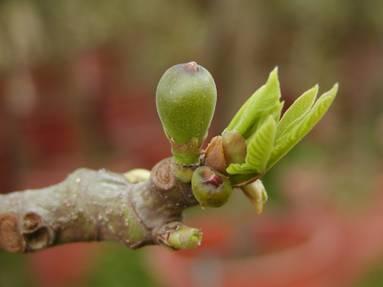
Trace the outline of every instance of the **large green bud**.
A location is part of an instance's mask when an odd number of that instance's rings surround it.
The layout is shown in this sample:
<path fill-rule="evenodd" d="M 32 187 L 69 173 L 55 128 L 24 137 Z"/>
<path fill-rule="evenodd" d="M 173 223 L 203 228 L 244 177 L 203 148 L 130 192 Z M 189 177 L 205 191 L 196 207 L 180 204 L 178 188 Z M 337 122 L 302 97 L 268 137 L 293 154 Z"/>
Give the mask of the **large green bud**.
<path fill-rule="evenodd" d="M 171 144 L 172 152 L 176 163 L 183 165 L 190 165 L 198 163 L 201 145 L 206 137 L 215 109 L 217 94 L 215 82 L 210 73 L 203 67 L 194 62 L 190 62 L 185 64 L 180 64 L 173 66 L 166 71 L 161 78 L 158 84 L 156 94 L 156 100 L 157 110 L 165 132 Z"/>

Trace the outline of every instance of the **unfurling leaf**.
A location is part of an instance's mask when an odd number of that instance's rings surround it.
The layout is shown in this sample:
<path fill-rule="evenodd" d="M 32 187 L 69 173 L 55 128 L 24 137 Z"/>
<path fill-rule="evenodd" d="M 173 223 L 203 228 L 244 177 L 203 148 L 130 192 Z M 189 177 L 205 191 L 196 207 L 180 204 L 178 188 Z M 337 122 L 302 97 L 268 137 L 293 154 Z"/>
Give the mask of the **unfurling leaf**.
<path fill-rule="evenodd" d="M 335 84 L 332 89 L 327 92 L 320 97 L 315 103 L 311 110 L 305 114 L 302 120 L 288 131 L 282 137 L 278 138 L 274 149 L 273 149 L 271 157 L 267 167 L 269 169 L 292 149 L 298 142 L 302 140 L 305 135 L 315 126 L 328 110 L 335 98 L 338 90 L 338 84 Z"/>
<path fill-rule="evenodd" d="M 287 110 L 281 118 L 281 113 L 284 102 L 280 100 L 281 95 L 277 67 L 270 74 L 266 83 L 253 94 L 239 110 L 223 133 L 236 132 L 246 140 L 246 156 L 244 162 L 240 161 L 230 161 L 226 163 L 230 165 L 226 169 L 232 183 L 237 186 L 241 186 L 249 182 L 262 176 L 284 156 L 315 126 L 328 110 L 332 103 L 336 95 L 338 88 L 337 83 L 332 89 L 325 93 L 317 100 L 318 88 L 318 84 L 302 94 Z"/>
<path fill-rule="evenodd" d="M 318 91 L 318 84 L 311 89 L 302 94 L 287 110 L 284 114 L 278 125 L 278 131 L 277 133 L 278 137 L 281 137 L 300 121 L 312 107 L 315 101 Z"/>
<path fill-rule="evenodd" d="M 252 95 L 245 103 L 234 117 L 226 129 L 226 131 L 236 131 L 246 138 L 254 126 L 259 126 L 259 123 L 263 122 L 270 114 L 279 113 L 281 103 L 279 101 L 281 95 L 277 67 L 270 74 L 267 82 Z"/>
<path fill-rule="evenodd" d="M 247 163 L 241 163 L 243 164 L 236 163 L 232 163 L 234 164 L 230 164 L 226 170 L 228 174 L 232 175 L 241 174 L 255 174 L 256 172 L 253 167 L 252 167 Z"/>
<path fill-rule="evenodd" d="M 276 123 L 272 116 L 269 117 L 256 132 L 249 140 L 248 145 L 248 149 L 246 157 L 246 162 L 256 171 L 261 175 L 265 170 L 269 159 L 274 145 L 275 136 L 276 132 Z"/>

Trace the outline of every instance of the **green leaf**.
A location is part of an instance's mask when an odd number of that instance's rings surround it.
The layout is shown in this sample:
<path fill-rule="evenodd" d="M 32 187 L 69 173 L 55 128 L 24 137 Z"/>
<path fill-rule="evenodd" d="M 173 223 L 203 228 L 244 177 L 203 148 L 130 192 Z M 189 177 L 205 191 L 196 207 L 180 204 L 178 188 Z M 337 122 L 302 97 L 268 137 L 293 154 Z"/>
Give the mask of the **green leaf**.
<path fill-rule="evenodd" d="M 281 102 L 279 102 L 274 108 L 271 114 L 272 114 L 273 117 L 276 123 L 278 123 L 281 117 L 282 110 L 285 102 L 283 101 Z"/>
<path fill-rule="evenodd" d="M 276 132 L 276 123 L 272 116 L 269 116 L 268 118 L 256 132 L 248 141 L 247 153 L 245 163 L 239 164 L 230 164 L 226 171 L 230 174 L 261 174 L 265 171 L 267 163 L 270 157 L 273 148 Z"/>
<path fill-rule="evenodd" d="M 309 112 L 313 105 L 315 101 L 318 91 L 318 84 L 312 88 L 301 95 L 288 109 L 284 114 L 278 125 L 277 138 L 281 137 L 287 132 L 301 120 L 303 119 L 305 115 Z"/>
<path fill-rule="evenodd" d="M 265 121 L 270 115 L 273 117 L 276 123 L 279 121 L 281 113 L 283 108 L 284 102 L 278 102 L 277 104 L 270 109 L 265 111 L 261 113 L 258 121 L 250 130 L 246 132 L 245 137 L 245 138 L 249 138 L 254 134 L 255 134 L 258 129 Z"/>
<path fill-rule="evenodd" d="M 229 165 L 226 170 L 229 174 L 233 175 L 238 174 L 251 174 L 256 173 L 256 172 L 253 167 L 252 167 L 246 163 L 233 163 Z"/>
<path fill-rule="evenodd" d="M 269 117 L 264 123 L 257 131 L 249 140 L 246 158 L 245 162 L 252 167 L 260 174 L 264 172 L 272 151 L 273 149 L 274 143 L 277 127 L 276 123 L 272 116 Z"/>
<path fill-rule="evenodd" d="M 280 104 L 279 100 L 281 95 L 279 82 L 278 75 L 278 70 L 276 67 L 270 74 L 268 79 L 266 83 L 253 94 L 245 103 L 240 109 L 234 117 L 226 129 L 228 131 L 234 130 L 238 132 L 243 136 L 247 135 L 249 131 L 263 119 L 269 115 L 271 111 L 277 111 L 276 106 L 279 106 Z"/>
<path fill-rule="evenodd" d="M 335 84 L 332 89 L 325 93 L 317 100 L 312 108 L 296 126 L 292 128 L 283 136 L 277 140 L 275 147 L 272 152 L 270 159 L 267 165 L 267 169 L 269 169 L 277 162 L 289 152 L 298 142 L 302 140 L 305 135 L 317 124 L 327 111 L 331 105 L 335 98 L 338 90 L 338 84 Z"/>

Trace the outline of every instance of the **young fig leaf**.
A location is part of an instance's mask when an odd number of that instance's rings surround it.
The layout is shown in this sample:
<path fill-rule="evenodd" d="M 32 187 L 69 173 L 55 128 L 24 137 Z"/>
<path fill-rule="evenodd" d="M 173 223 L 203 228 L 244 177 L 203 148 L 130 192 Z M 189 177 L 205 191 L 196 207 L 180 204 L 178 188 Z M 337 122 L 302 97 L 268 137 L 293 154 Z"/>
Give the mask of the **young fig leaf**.
<path fill-rule="evenodd" d="M 268 118 L 270 116 L 272 116 L 275 122 L 278 123 L 280 118 L 284 103 L 285 102 L 277 102 L 276 105 L 269 109 L 264 111 L 260 114 L 260 118 L 258 122 L 246 133 L 246 138 L 252 137 L 250 136 L 256 133 L 256 132 Z"/>
<path fill-rule="evenodd" d="M 277 137 L 282 137 L 289 129 L 297 124 L 305 115 L 310 110 L 314 103 L 318 92 L 318 84 L 312 88 L 304 93 L 297 99 L 294 102 L 287 110 L 284 114 L 278 125 Z"/>
<path fill-rule="evenodd" d="M 328 110 L 335 98 L 338 88 L 337 83 L 332 89 L 325 93 L 316 101 L 316 97 L 318 92 L 318 84 L 301 95 L 289 108 L 281 118 L 281 113 L 284 102 L 280 100 L 280 90 L 277 69 L 274 69 L 270 74 L 267 82 L 252 95 L 239 110 L 223 133 L 235 132 L 241 135 L 246 141 L 246 156 L 244 162 L 240 160 L 230 161 L 226 171 L 230 176 L 231 183 L 235 186 L 243 186 L 257 179 L 264 174 L 277 162 L 285 155 L 315 126 Z"/>
<path fill-rule="evenodd" d="M 276 123 L 272 116 L 269 117 L 249 140 L 248 143 L 248 148 L 246 158 L 246 163 L 252 167 L 256 172 L 260 174 L 264 173 L 274 145 L 275 136 L 276 132 Z"/>
<path fill-rule="evenodd" d="M 226 129 L 226 131 L 235 131 L 239 133 L 246 138 L 250 130 L 262 120 L 268 117 L 272 112 L 276 110 L 275 107 L 280 105 L 279 99 L 281 95 L 279 82 L 278 75 L 278 70 L 276 67 L 270 74 L 267 82 L 252 95 L 240 109 L 238 113 L 234 117 Z"/>
<path fill-rule="evenodd" d="M 228 174 L 233 175 L 241 174 L 245 174 L 252 175 L 257 173 L 251 165 L 245 162 L 246 163 L 233 163 L 228 166 L 226 170 Z"/>
<path fill-rule="evenodd" d="M 335 84 L 332 89 L 325 93 L 317 100 L 312 108 L 304 117 L 299 123 L 283 136 L 277 140 L 276 145 L 272 152 L 271 157 L 267 165 L 267 169 L 269 169 L 290 151 L 298 142 L 302 140 L 305 135 L 317 124 L 327 111 L 331 105 L 335 98 L 338 90 L 338 84 Z"/>

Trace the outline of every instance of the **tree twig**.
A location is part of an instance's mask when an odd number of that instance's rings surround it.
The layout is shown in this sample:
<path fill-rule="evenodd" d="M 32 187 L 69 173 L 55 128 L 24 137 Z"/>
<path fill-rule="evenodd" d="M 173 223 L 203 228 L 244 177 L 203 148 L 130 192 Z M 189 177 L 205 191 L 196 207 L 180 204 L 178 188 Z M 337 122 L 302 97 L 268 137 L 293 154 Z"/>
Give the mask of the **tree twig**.
<path fill-rule="evenodd" d="M 45 188 L 12 193 L 0 196 L 0 248 L 10 252 L 30 252 L 57 245 L 72 242 L 113 240 L 122 242 L 132 249 L 151 244 L 162 244 L 174 249 L 195 247 L 201 242 L 201 232 L 194 228 L 187 227 L 181 223 L 183 210 L 197 203 L 191 191 L 190 184 L 183 183 L 177 180 L 171 171 L 171 159 L 166 159 L 157 164 L 152 170 L 149 179 L 136 183 L 132 183 L 123 175 L 104 170 L 97 171 L 86 169 L 79 169 L 70 174 L 65 180 L 58 184 Z"/>

